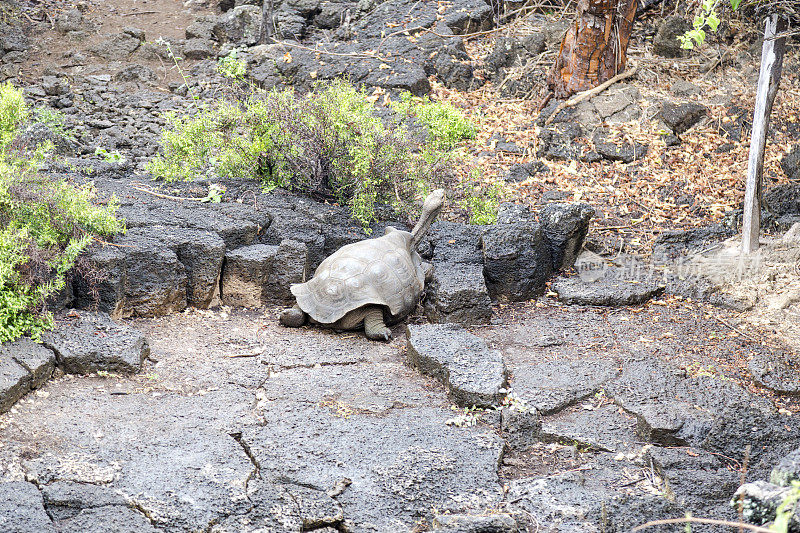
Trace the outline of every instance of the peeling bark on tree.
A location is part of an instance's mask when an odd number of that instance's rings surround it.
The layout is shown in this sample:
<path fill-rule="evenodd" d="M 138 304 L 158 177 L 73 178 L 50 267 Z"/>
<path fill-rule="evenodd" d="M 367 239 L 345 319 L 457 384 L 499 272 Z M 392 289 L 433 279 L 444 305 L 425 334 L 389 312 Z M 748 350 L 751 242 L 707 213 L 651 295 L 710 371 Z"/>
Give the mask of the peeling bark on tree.
<path fill-rule="evenodd" d="M 577 15 L 574 23 L 564 36 L 559 53 L 548 77 L 548 83 L 556 98 L 566 98 L 577 92 L 590 89 L 611 78 L 625 69 L 627 48 L 634 18 L 639 0 L 578 0 Z"/>
<path fill-rule="evenodd" d="M 758 83 L 748 164 L 743 219 L 742 253 L 748 254 L 759 249 L 760 214 L 762 195 L 762 178 L 765 146 L 771 111 L 779 84 L 786 41 L 786 35 L 775 37 L 786 29 L 787 20 L 777 14 L 770 14 L 766 20 L 759 78 Z"/>

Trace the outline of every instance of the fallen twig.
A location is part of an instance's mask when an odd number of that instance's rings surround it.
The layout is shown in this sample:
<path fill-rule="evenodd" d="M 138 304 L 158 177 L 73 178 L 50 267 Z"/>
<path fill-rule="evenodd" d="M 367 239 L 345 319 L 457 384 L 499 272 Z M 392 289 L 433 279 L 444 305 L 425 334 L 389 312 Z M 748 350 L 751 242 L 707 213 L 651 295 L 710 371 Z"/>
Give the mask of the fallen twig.
<path fill-rule="evenodd" d="M 262 350 L 260 351 L 235 354 L 228 355 L 225 357 L 230 358 L 246 358 L 260 356 L 264 351 Z"/>
<path fill-rule="evenodd" d="M 618 74 L 605 82 L 592 89 L 573 95 L 570 99 L 566 100 L 557 106 L 553 113 L 548 117 L 544 124 L 547 125 L 551 124 L 557 114 L 564 109 L 575 105 L 586 99 L 593 97 L 600 93 L 613 84 L 624 79 L 626 79 L 634 75 L 638 70 L 638 66 L 633 68 L 622 73 Z"/>
<path fill-rule="evenodd" d="M 761 341 L 740 330 L 723 319 L 719 317 L 712 315 L 714 319 L 718 322 L 731 330 L 736 333 L 757 344 L 761 344 Z"/>
<path fill-rule="evenodd" d="M 688 517 L 682 518 L 658 520 L 648 522 L 634 528 L 630 531 L 635 532 L 640 531 L 653 526 L 662 525 L 686 523 L 698 523 L 736 527 L 744 528 L 757 533 L 775 533 L 770 529 L 741 522 L 713 519 Z"/>
<path fill-rule="evenodd" d="M 139 15 L 150 14 L 157 14 L 162 13 L 159 11 L 142 11 L 140 12 L 136 12 L 126 13 L 119 15 L 124 17 L 127 16 Z"/>
<path fill-rule="evenodd" d="M 144 187 L 132 185 L 132 188 L 138 191 L 153 195 L 154 196 L 165 199 L 184 201 L 183 200 L 195 201 L 199 201 L 201 202 L 207 198 L 203 197 L 182 197 L 167 195 L 153 191 Z"/>

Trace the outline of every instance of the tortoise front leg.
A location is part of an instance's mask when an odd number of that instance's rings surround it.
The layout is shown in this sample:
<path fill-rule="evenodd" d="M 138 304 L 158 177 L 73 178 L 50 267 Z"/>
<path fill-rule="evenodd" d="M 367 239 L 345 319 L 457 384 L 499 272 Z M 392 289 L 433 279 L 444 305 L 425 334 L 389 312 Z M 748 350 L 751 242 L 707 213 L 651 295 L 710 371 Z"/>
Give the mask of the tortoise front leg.
<path fill-rule="evenodd" d="M 370 339 L 388 341 L 391 337 L 391 331 L 385 324 L 383 318 L 383 311 L 381 307 L 377 306 L 371 306 L 365 309 L 364 320 L 363 318 L 365 335 Z"/>

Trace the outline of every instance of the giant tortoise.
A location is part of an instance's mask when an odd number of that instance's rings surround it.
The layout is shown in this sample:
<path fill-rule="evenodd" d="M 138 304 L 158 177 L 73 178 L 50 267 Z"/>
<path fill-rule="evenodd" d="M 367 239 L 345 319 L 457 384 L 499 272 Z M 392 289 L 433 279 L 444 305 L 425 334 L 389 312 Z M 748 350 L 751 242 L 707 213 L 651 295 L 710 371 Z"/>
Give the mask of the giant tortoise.
<path fill-rule="evenodd" d="M 437 189 L 426 197 L 419 221 L 411 232 L 388 227 L 384 236 L 365 240 L 344 246 L 323 261 L 316 270 L 312 279 L 304 283 L 292 285 L 291 290 L 298 304 L 280 314 L 280 324 L 291 327 L 301 327 L 306 321 L 341 330 L 359 329 L 363 325 L 366 336 L 371 339 L 388 340 L 392 334 L 386 324 L 398 323 L 414 309 L 418 302 L 431 267 L 423 263 L 416 248 L 443 206 L 445 196 L 443 189 Z"/>

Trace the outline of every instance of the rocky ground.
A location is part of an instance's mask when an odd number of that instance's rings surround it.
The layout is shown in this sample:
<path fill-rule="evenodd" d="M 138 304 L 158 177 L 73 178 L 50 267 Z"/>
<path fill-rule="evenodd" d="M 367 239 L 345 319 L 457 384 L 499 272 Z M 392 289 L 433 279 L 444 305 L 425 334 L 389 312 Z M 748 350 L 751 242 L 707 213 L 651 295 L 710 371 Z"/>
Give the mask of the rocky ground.
<path fill-rule="evenodd" d="M 81 311 L 64 314 L 46 346 L 0 346 L 2 398 L 26 396 L 16 404 L 0 401 L 0 472 L 0 531 L 440 531 L 625 531 L 648 520 L 692 515 L 737 520 L 741 513 L 728 503 L 743 482 L 766 482 L 772 468 L 800 444 L 797 353 L 800 327 L 796 235 L 779 236 L 800 218 L 796 197 L 797 157 L 786 153 L 797 123 L 795 55 L 792 48 L 767 159 L 771 231 L 778 232 L 755 267 L 734 264 L 731 226 L 706 227 L 727 217 L 735 222 L 741 191 L 732 171 L 742 166 L 752 90 L 721 81 L 735 71 L 752 80 L 753 51 L 741 44 L 730 57 L 689 58 L 653 58 L 656 20 L 643 19 L 631 53 L 642 69 L 637 78 L 544 123 L 554 104 L 536 119 L 544 72 L 565 23 L 536 13 L 477 40 L 458 36 L 491 29 L 495 13 L 484 2 L 278 2 L 278 45 L 254 46 L 256 7 L 161 0 L 61 3 L 20 1 L 11 7 L 0 1 L 0 76 L 24 87 L 31 104 L 61 111 L 64 122 L 31 128 L 22 141 L 54 140 L 60 156 L 47 169 L 78 181 L 93 180 L 104 198 L 117 194 L 129 231 L 91 254 L 110 274 L 100 286 L 100 308 L 147 337 Z M 263 194 L 251 184 L 230 182 L 222 204 L 199 204 L 208 183 L 160 187 L 140 172 L 154 153 L 166 111 L 189 109 L 220 91 L 214 60 L 235 46 L 243 47 L 253 81 L 264 87 L 291 85 L 301 88 L 346 73 L 379 99 L 399 88 L 460 103 L 479 122 L 479 137 L 469 149 L 488 174 L 502 178 L 524 205 L 504 205 L 497 224 L 484 229 L 439 221 L 422 250 L 437 272 L 423 304 L 388 344 L 369 342 L 362 335 L 276 326 L 287 287 L 340 246 L 365 237 L 341 209 L 282 194 Z M 85 308 L 93 303 L 84 283 L 77 279 L 60 303 Z M 579 257 L 574 275 L 544 282 L 575 259 L 573 245 L 585 239 L 590 252 Z M 773 483 L 785 485 L 800 473 L 789 455 Z M 107 162 L 97 148 L 123 156 Z M 655 531 L 682 531 L 684 526 L 658 526 Z"/>

